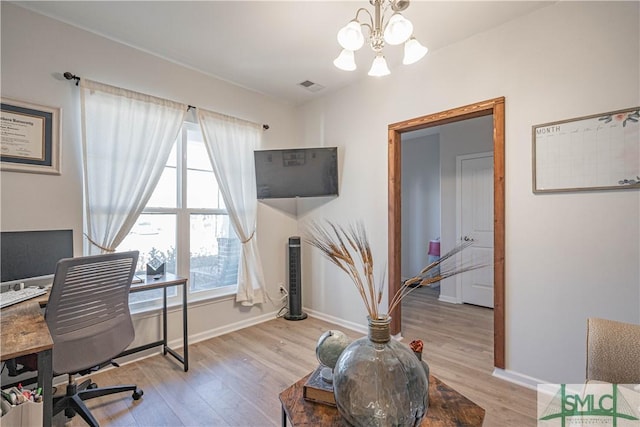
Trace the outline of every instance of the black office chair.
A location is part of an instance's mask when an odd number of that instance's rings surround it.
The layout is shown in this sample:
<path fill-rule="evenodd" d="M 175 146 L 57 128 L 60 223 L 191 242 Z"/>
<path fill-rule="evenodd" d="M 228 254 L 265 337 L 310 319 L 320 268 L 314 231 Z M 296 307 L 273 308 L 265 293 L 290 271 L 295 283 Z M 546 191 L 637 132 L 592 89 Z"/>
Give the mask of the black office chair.
<path fill-rule="evenodd" d="M 64 259 L 58 262 L 49 300 L 46 307 L 45 318 L 53 340 L 53 370 L 55 375 L 68 374 L 69 380 L 65 395 L 54 397 L 53 416 L 64 410 L 67 417 L 73 417 L 77 412 L 91 427 L 99 424 L 82 401 L 89 399 L 126 391 L 133 391 L 132 399 L 137 400 L 144 394 L 136 385 L 129 385 L 100 388 L 89 379 L 78 385 L 73 379 L 76 374 L 86 375 L 108 365 L 117 365 L 112 359 L 122 352 L 134 340 L 134 330 L 128 304 L 129 290 L 138 259 L 138 251 Z"/>

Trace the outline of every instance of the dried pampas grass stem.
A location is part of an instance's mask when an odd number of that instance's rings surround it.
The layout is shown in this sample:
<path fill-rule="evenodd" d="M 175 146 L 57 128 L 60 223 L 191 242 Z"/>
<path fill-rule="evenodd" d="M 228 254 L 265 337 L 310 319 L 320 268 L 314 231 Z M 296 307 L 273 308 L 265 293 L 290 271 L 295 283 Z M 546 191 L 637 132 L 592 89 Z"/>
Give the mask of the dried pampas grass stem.
<path fill-rule="evenodd" d="M 324 225 L 314 221 L 308 228 L 308 236 L 306 240 L 314 247 L 320 250 L 326 258 L 346 273 L 354 283 L 365 305 L 367 312 L 371 319 L 382 319 L 389 316 L 378 311 L 383 295 L 383 279 L 376 285 L 374 277 L 374 259 L 364 226 L 359 222 L 346 228 L 326 220 Z M 423 269 L 419 274 L 403 283 L 400 288 L 389 301 L 388 313 L 392 312 L 410 292 L 421 286 L 426 286 L 452 276 L 484 266 L 485 265 L 457 266 L 453 257 L 473 243 L 469 242 L 463 242 Z"/>
<path fill-rule="evenodd" d="M 379 319 L 379 306 L 382 299 L 382 281 L 376 286 L 374 279 L 374 259 L 363 223 L 358 223 L 347 228 L 327 221 L 325 226 L 314 221 L 309 228 L 310 236 L 307 240 L 310 244 L 320 250 L 327 259 L 347 273 L 355 285 L 364 303 L 368 313 L 372 319 Z"/>

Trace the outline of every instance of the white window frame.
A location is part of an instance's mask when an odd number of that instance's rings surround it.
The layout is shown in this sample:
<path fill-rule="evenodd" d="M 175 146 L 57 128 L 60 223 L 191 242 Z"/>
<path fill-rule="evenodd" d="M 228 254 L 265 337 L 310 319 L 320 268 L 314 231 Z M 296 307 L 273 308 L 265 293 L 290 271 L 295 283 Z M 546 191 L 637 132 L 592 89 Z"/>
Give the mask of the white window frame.
<path fill-rule="evenodd" d="M 176 158 L 176 178 L 177 194 L 176 207 L 145 207 L 141 214 L 171 214 L 176 216 L 176 276 L 190 278 L 190 219 L 192 214 L 221 215 L 228 215 L 227 209 L 201 208 L 187 208 L 187 201 L 187 134 L 189 130 L 201 133 L 199 125 L 185 120 L 182 127 L 177 141 Z M 219 287 L 208 290 L 200 290 L 192 293 L 188 282 L 188 300 L 191 302 L 231 296 L 237 294 L 237 284 Z M 148 310 L 147 309 L 160 307 L 161 303 L 160 298 L 149 301 L 131 303 L 131 311 L 135 313 Z M 170 306 L 181 304 L 181 292 L 176 292 L 175 296 L 168 296 L 167 302 Z"/>

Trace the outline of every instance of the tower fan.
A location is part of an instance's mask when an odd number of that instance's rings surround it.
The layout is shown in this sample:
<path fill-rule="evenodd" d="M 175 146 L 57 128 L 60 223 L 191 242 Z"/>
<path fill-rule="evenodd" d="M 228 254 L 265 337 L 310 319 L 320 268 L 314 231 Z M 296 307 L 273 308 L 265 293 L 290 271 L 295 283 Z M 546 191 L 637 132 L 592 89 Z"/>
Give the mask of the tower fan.
<path fill-rule="evenodd" d="M 288 320 L 302 320 L 307 318 L 307 314 L 302 312 L 301 291 L 301 244 L 300 237 L 296 236 L 291 236 L 288 241 L 289 280 L 289 292 L 288 290 L 289 302 L 288 313 L 284 315 L 284 318 Z"/>

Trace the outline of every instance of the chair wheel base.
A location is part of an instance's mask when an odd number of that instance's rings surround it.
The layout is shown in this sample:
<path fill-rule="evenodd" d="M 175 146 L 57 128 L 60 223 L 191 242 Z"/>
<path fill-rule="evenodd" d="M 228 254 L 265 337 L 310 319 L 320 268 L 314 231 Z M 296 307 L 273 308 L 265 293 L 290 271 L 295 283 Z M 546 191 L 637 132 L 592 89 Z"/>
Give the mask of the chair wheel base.
<path fill-rule="evenodd" d="M 72 418 L 76 415 L 76 411 L 74 409 L 70 408 L 65 408 L 64 412 L 66 418 Z"/>
<path fill-rule="evenodd" d="M 132 397 L 133 399 L 137 401 L 138 400 L 143 396 L 144 392 L 142 389 L 137 389 L 133 392 Z"/>

